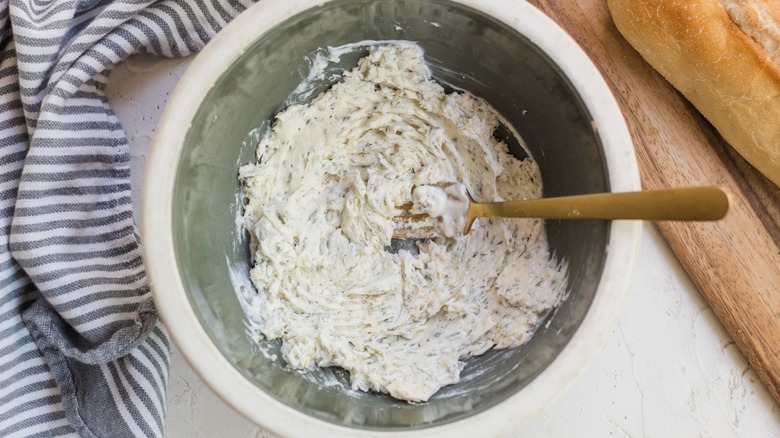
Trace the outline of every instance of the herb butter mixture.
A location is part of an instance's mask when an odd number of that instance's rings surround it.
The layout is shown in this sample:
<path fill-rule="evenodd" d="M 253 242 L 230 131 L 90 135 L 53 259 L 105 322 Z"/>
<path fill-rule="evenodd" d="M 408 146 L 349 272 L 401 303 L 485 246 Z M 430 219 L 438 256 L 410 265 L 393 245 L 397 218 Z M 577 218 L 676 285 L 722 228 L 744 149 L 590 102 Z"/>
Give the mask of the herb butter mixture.
<path fill-rule="evenodd" d="M 258 163 L 241 167 L 239 176 L 246 190 L 245 224 L 253 239 L 255 254 L 251 278 L 259 293 L 250 311 L 260 316 L 262 334 L 269 339 L 281 338 L 283 357 L 292 369 L 338 366 L 349 371 L 353 389 L 381 391 L 407 401 L 425 401 L 441 387 L 458 381 L 464 358 L 526 343 L 545 314 L 561 300 L 566 286 L 564 268 L 550 257 L 542 221 L 524 219 L 478 219 L 468 236 L 441 238 L 418 243 L 419 255 L 403 250 L 394 255 L 387 251 L 394 228 L 393 216 L 402 213 L 394 207 L 410 201 L 412 186 L 444 182 L 462 182 L 476 201 L 517 200 L 542 196 L 539 168 L 531 159 L 520 161 L 509 154 L 506 145 L 493 138 L 499 115 L 486 102 L 467 93 L 446 93 L 431 77 L 419 45 L 397 43 L 377 46 L 341 81 L 307 105 L 295 105 L 278 114 L 271 131 L 257 148 Z"/>

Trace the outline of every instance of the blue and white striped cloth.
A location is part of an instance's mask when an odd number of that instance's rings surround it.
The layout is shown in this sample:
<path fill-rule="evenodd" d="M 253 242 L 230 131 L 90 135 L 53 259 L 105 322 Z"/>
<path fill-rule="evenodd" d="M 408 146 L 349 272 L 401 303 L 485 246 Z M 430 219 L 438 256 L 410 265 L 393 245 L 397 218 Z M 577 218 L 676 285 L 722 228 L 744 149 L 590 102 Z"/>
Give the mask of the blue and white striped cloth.
<path fill-rule="evenodd" d="M 195 53 L 232 18 L 248 6 L 249 1 L 193 0 L 139 1 L 65 0 L 0 0 L 0 220 L 3 228 L 0 249 L 0 437 L 63 436 L 108 437 L 162 436 L 169 360 L 169 340 L 153 306 L 141 256 L 138 235 L 132 219 L 128 141 L 104 94 L 108 72 L 113 65 L 135 53 L 152 53 L 169 58 Z"/>

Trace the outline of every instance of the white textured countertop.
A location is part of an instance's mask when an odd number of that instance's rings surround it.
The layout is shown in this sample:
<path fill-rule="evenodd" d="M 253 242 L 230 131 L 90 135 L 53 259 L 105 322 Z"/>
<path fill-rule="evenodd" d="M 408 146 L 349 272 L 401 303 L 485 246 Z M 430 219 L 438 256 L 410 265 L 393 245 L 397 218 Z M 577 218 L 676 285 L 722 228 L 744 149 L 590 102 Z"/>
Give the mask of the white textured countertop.
<path fill-rule="evenodd" d="M 566 394 L 538 417 L 511 435 L 515 437 L 780 437 L 780 407 L 771 397 L 714 315 L 653 224 L 644 223 L 641 250 L 633 283 L 621 317 L 606 345 L 585 373 Z M 133 198 L 137 206 L 146 158 L 158 119 L 171 92 L 189 62 L 141 56 L 133 58 L 115 69 L 110 78 L 107 93 L 112 106 L 125 129 L 131 145 Z M 226 437 L 237 438 L 272 437 L 228 407 L 198 378 L 174 347 L 172 356 L 167 402 L 166 436 L 172 438 Z"/>

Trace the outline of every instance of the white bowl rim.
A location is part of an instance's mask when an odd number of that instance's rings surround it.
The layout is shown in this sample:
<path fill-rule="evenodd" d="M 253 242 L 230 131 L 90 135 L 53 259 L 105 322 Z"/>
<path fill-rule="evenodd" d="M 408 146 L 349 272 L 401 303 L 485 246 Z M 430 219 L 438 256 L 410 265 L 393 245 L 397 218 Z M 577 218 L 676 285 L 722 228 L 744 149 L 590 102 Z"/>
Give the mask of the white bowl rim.
<path fill-rule="evenodd" d="M 580 327 L 554 361 L 525 387 L 499 404 L 475 415 L 439 426 L 403 431 L 382 432 L 339 425 L 312 417 L 279 401 L 246 379 L 221 353 L 201 325 L 187 297 L 174 256 L 171 214 L 175 172 L 186 133 L 201 101 L 218 78 L 244 49 L 261 35 L 286 19 L 307 9 L 320 6 L 332 0 L 264 0 L 247 9 L 220 31 L 194 60 L 172 94 L 161 117 L 145 173 L 142 201 L 142 232 L 145 263 L 157 308 L 175 343 L 191 366 L 214 392 L 237 411 L 256 424 L 280 436 L 299 437 L 343 437 L 399 435 L 421 437 L 446 436 L 491 436 L 504 433 L 528 421 L 568 390 L 601 350 L 617 320 L 631 282 L 640 241 L 640 221 L 615 221 L 611 224 L 606 260 L 597 293 Z M 569 35 L 542 12 L 527 3 L 514 0 L 453 0 L 505 23 L 543 50 L 564 72 L 583 99 L 602 142 L 612 192 L 641 190 L 637 163 L 629 132 L 617 103 L 597 68 Z"/>

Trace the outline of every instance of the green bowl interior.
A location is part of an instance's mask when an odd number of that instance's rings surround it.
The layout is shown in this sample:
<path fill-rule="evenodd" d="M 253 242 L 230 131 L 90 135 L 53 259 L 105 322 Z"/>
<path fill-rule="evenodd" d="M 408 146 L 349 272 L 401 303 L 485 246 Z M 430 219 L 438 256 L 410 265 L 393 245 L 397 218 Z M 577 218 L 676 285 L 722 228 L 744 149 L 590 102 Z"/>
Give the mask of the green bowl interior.
<path fill-rule="evenodd" d="M 283 403 L 322 420 L 359 428 L 386 429 L 433 426 L 479 413 L 518 392 L 547 367 L 568 342 L 586 314 L 596 292 L 605 259 L 609 226 L 607 221 L 546 221 L 549 242 L 556 256 L 569 262 L 569 296 L 527 345 L 468 359 L 460 383 L 444 388 L 427 403 L 411 404 L 380 394 L 351 391 L 345 371 L 331 368 L 302 372 L 285 370 L 282 360 L 270 361 L 267 356 L 278 353 L 279 344 L 271 342 L 254 343 L 248 335 L 255 330 L 240 308 L 239 299 L 256 294 L 248 279 L 250 259 L 246 234 L 235 224 L 242 204 L 237 176 L 238 166 L 254 160 L 254 149 L 268 120 L 287 104 L 304 100 L 312 95 L 287 98 L 309 71 L 312 55 L 324 46 L 335 46 L 366 40 L 408 40 L 420 43 L 436 79 L 484 98 L 502 113 L 525 140 L 542 171 L 545 197 L 608 191 L 607 171 L 600 143 L 591 125 L 591 119 L 577 92 L 555 64 L 525 37 L 495 19 L 467 7 L 437 0 L 421 1 L 382 0 L 378 1 L 337 0 L 290 18 L 255 41 L 229 67 L 209 91 L 187 133 L 176 172 L 173 205 L 173 236 L 179 272 L 193 307 L 207 333 L 224 356 L 246 377 L 248 385 L 254 384 Z M 335 69 L 351 69 L 365 52 L 365 47 L 342 57 Z M 314 96 L 332 84 L 334 76 L 313 85 Z M 516 147 L 512 147 L 518 156 L 524 153 Z"/>

